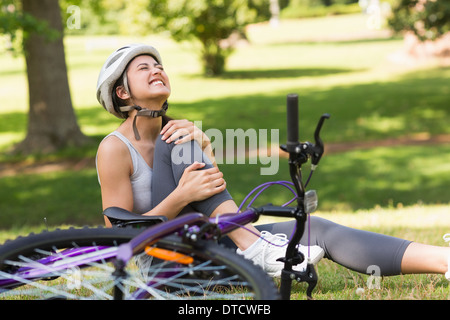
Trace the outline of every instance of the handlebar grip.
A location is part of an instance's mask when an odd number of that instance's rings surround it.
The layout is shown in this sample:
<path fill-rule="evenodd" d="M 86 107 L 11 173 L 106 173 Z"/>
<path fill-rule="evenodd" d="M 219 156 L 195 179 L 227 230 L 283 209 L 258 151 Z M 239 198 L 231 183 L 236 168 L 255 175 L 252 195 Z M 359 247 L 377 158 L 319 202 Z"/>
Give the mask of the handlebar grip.
<path fill-rule="evenodd" d="M 292 218 L 294 217 L 296 213 L 296 209 L 292 207 L 286 207 L 274 206 L 270 204 L 263 206 L 256 209 L 259 214 L 268 216 L 279 217 L 283 217 Z"/>
<path fill-rule="evenodd" d="M 298 144 L 299 136 L 299 130 L 298 123 L 299 119 L 298 114 L 298 94 L 289 94 L 287 97 L 287 144 L 288 152 L 291 148 L 295 148 Z"/>

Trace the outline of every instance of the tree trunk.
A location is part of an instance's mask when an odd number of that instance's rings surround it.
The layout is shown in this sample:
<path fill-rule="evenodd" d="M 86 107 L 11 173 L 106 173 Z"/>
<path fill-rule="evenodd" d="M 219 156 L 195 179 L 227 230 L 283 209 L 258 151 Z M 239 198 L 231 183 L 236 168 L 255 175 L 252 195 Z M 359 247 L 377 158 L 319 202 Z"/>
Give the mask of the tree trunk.
<path fill-rule="evenodd" d="M 57 39 L 49 40 L 43 35 L 35 33 L 29 34 L 24 40 L 29 91 L 29 110 L 27 136 L 22 142 L 15 147 L 15 152 L 24 154 L 53 152 L 67 146 L 81 146 L 89 140 L 80 130 L 72 105 L 67 73 L 63 40 L 63 27 L 60 9 L 58 0 L 22 0 L 23 11 L 32 15 L 37 18 L 48 22 L 49 27 L 59 32 Z"/>

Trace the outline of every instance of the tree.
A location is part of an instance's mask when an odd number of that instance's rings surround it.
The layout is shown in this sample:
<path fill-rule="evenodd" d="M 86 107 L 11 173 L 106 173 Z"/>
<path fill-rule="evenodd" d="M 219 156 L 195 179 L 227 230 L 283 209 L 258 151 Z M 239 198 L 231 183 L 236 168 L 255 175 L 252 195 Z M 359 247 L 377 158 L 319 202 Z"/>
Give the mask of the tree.
<path fill-rule="evenodd" d="M 422 41 L 427 40 L 435 40 L 441 37 L 450 31 L 450 1 L 430 0 L 399 0 L 392 10 L 392 17 L 387 21 L 393 30 L 397 32 L 410 31 L 414 33 L 418 39 Z"/>
<path fill-rule="evenodd" d="M 14 6 L 14 17 L 10 19 L 16 23 L 9 23 L 10 28 L 8 33 L 12 34 L 19 29 L 23 29 L 23 51 L 25 55 L 29 92 L 29 106 L 27 134 L 24 140 L 14 147 L 13 152 L 22 154 L 43 153 L 52 152 L 67 146 L 79 146 L 85 144 L 89 139 L 80 131 L 72 104 L 68 80 L 63 41 L 63 24 L 58 0 L 22 0 L 20 4 L 11 2 L 9 6 Z M 34 26 L 41 26 L 34 31 Z"/>
<path fill-rule="evenodd" d="M 450 5 L 449 1 L 432 0 L 399 0 L 393 8 L 391 17 L 388 20 L 390 27 L 396 32 L 404 35 L 404 46 L 402 54 L 408 59 L 412 58 L 417 61 L 449 56 L 450 52 Z"/>
<path fill-rule="evenodd" d="M 224 70 L 228 56 L 233 52 L 234 46 L 231 41 L 225 41 L 233 34 L 241 36 L 245 34 L 245 26 L 250 23 L 257 21 L 258 17 L 257 4 L 264 3 L 267 7 L 267 12 L 269 12 L 269 4 L 270 0 L 255 0 L 251 1 L 241 0 L 150 0 L 149 9 L 152 16 L 152 21 L 154 29 L 169 31 L 174 40 L 178 41 L 193 40 L 198 40 L 201 45 L 200 56 L 203 66 L 205 74 L 212 75 L 220 75 Z"/>

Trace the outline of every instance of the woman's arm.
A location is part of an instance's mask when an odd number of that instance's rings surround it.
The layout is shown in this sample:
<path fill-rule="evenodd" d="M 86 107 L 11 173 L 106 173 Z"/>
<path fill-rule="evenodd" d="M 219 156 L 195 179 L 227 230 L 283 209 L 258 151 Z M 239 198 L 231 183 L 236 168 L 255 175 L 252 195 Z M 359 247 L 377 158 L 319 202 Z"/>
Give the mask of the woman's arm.
<path fill-rule="evenodd" d="M 131 157 L 127 148 L 122 142 L 112 137 L 102 142 L 99 148 L 97 158 L 97 165 L 101 189 L 103 210 L 110 207 L 118 207 L 129 211 L 133 211 L 133 193 L 130 178 L 133 169 Z M 170 219 L 176 217 L 182 209 L 192 202 L 203 200 L 226 189 L 226 184 L 220 171 L 215 167 L 204 170 L 200 170 L 206 165 L 202 163 L 194 163 L 186 169 L 175 190 L 154 208 L 144 215 L 161 215 L 161 212 Z M 105 218 L 106 225 L 110 227 L 110 222 Z"/>
<path fill-rule="evenodd" d="M 121 141 L 114 137 L 110 137 L 102 142 L 99 147 L 97 155 L 97 167 L 99 180 L 101 188 L 102 208 L 104 210 L 110 207 L 117 207 L 132 211 L 133 207 L 133 198 L 130 177 L 133 168 L 132 167 L 131 157 L 127 148 Z M 105 216 L 105 222 L 107 227 L 111 227 L 109 220 Z"/>

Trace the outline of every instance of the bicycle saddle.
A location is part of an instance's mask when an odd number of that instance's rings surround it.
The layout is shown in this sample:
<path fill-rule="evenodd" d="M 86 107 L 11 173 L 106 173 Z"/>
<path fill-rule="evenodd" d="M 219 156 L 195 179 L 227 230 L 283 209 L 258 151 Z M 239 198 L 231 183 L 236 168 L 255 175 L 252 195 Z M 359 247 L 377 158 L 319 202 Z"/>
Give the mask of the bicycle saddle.
<path fill-rule="evenodd" d="M 134 213 L 124 209 L 116 207 L 111 207 L 104 210 L 103 214 L 110 220 L 111 224 L 115 227 L 120 227 L 118 228 L 129 226 L 139 227 L 143 227 L 143 226 L 147 227 L 169 220 L 164 216 L 146 216 Z"/>

